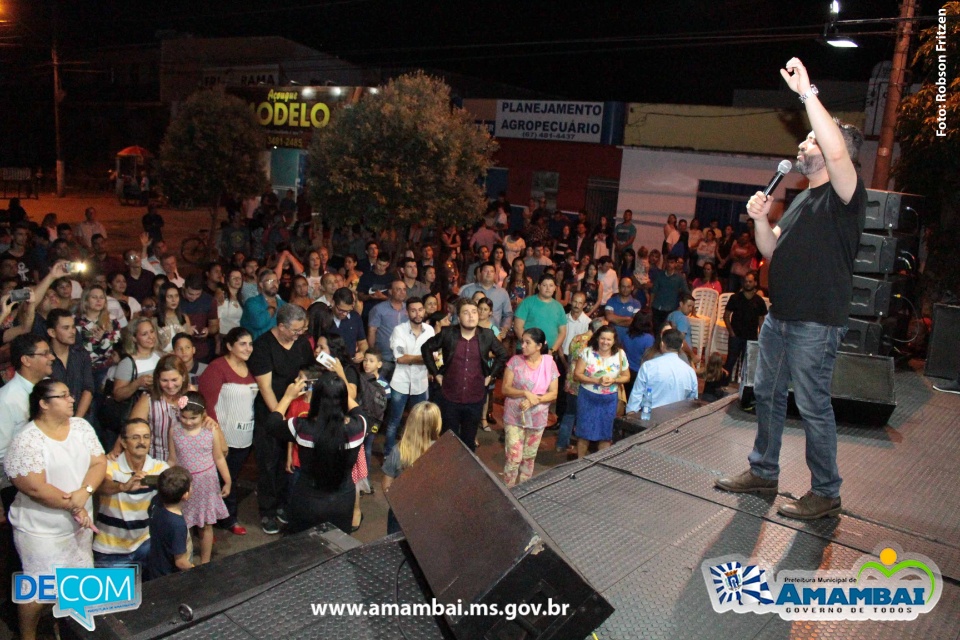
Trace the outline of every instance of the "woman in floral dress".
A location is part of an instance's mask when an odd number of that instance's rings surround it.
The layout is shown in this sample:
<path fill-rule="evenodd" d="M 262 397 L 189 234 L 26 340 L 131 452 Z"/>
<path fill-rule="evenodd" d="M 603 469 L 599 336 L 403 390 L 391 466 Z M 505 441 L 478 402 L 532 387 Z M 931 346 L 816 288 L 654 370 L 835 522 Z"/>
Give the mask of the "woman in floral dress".
<path fill-rule="evenodd" d="M 577 423 L 576 428 L 578 457 L 585 457 L 590 442 L 597 442 L 599 450 L 609 447 L 612 441 L 613 422 L 616 416 L 618 393 L 618 386 L 629 381 L 630 375 L 628 360 L 620 346 L 615 327 L 607 325 L 598 329 L 588 343 L 588 348 L 583 351 L 576 365 L 575 378 L 580 384 L 577 402 Z"/>

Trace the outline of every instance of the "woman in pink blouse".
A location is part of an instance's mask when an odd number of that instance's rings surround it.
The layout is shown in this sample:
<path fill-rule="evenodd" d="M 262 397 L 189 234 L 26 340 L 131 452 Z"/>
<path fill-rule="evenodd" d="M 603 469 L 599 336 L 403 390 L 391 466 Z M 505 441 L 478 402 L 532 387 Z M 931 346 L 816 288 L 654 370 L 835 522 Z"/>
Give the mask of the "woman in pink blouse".
<path fill-rule="evenodd" d="M 506 459 L 503 478 L 507 486 L 511 487 L 532 477 L 535 460 L 543 432 L 547 424 L 549 405 L 557 397 L 559 373 L 553 358 L 547 354 L 548 347 L 544 332 L 538 328 L 530 328 L 522 334 L 521 349 L 522 355 L 514 356 L 507 364 L 504 374 L 502 389 L 505 397 L 504 412 Z"/>

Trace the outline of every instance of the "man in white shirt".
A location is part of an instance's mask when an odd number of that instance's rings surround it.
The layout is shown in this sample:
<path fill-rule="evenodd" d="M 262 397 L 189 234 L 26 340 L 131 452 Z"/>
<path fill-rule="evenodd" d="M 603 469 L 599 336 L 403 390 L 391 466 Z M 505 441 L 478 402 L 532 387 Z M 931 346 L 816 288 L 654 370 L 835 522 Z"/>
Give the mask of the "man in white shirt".
<path fill-rule="evenodd" d="M 652 390 L 652 409 L 686 399 L 696 399 L 698 395 L 698 381 L 694 369 L 680 358 L 679 354 L 683 345 L 683 334 L 674 328 L 663 333 L 662 340 L 664 354 L 646 362 L 641 367 L 626 407 L 626 413 L 635 413 L 640 409 L 642 398 L 648 387 Z"/>
<path fill-rule="evenodd" d="M 184 278 L 178 272 L 177 258 L 175 254 L 169 253 L 161 257 L 161 264 L 163 271 L 170 282 L 183 289 L 185 282 Z"/>
<path fill-rule="evenodd" d="M 95 220 L 96 210 L 92 207 L 88 207 L 85 211 L 85 221 L 78 224 L 76 231 L 76 236 L 80 243 L 87 248 L 91 248 L 93 236 L 99 234 L 105 239 L 107 238 L 107 232 L 101 223 Z"/>
<path fill-rule="evenodd" d="M 609 256 L 603 256 L 598 260 L 599 282 L 601 289 L 599 295 L 599 301 L 601 305 L 605 305 L 612 296 L 618 293 L 618 277 L 616 271 L 613 267 L 612 260 Z"/>
<path fill-rule="evenodd" d="M 8 449 L 17 433 L 29 422 L 29 396 L 36 384 L 52 374 L 53 353 L 47 341 L 43 338 L 34 334 L 27 334 L 16 337 L 11 344 L 11 359 L 16 369 L 16 375 L 0 389 L 0 494 L 5 514 L 9 509 L 17 492 L 3 471 L 2 465 Z"/>
<path fill-rule="evenodd" d="M 421 348 L 427 340 L 434 336 L 434 329 L 428 324 L 423 324 L 425 312 L 422 299 L 415 297 L 406 299 L 407 322 L 401 323 L 394 328 L 390 338 L 390 347 L 396 360 L 396 366 L 390 383 L 391 389 L 386 430 L 386 440 L 384 448 L 384 457 L 388 456 L 395 445 L 396 435 L 404 410 L 409 402 L 411 407 L 426 400 L 428 384 L 427 369 L 423 362 Z"/>

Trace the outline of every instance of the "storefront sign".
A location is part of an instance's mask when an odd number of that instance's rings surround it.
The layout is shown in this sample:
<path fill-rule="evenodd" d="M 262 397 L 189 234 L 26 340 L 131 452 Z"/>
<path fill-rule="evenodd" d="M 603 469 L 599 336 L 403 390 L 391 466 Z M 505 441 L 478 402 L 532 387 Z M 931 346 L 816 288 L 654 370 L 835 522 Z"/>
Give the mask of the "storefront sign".
<path fill-rule="evenodd" d="M 495 137 L 570 141 L 596 143 L 601 141 L 603 113 L 603 104 L 596 102 L 574 102 L 518 100 L 498 100 L 497 105 L 497 117 L 495 127 Z"/>
<path fill-rule="evenodd" d="M 274 86 L 280 82 L 279 65 L 252 65 L 250 66 L 226 67 L 204 67 L 201 83 L 202 87 L 227 86 L 231 87 L 238 86 L 255 86 L 259 85 Z"/>
<path fill-rule="evenodd" d="M 314 131 L 327 126 L 333 113 L 341 106 L 355 102 L 371 89 L 347 87 L 304 87 L 300 86 L 278 87 L 254 86 L 256 87 L 228 88 L 228 93 L 238 96 L 247 102 L 260 125 L 266 129 L 268 146 L 307 149 Z"/>

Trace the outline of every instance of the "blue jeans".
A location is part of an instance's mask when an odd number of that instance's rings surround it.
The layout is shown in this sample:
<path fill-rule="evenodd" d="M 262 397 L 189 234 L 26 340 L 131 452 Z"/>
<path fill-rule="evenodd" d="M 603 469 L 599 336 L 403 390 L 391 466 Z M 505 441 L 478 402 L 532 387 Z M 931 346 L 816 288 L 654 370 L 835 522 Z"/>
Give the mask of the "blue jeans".
<path fill-rule="evenodd" d="M 831 386 L 837 350 L 846 328 L 799 321 L 780 321 L 768 314 L 762 326 L 759 337 L 759 355 L 754 387 L 758 428 L 753 451 L 748 456 L 752 471 L 759 477 L 772 480 L 780 476 L 779 458 L 788 400 L 788 385 L 792 382 L 796 402 L 802 418 L 806 437 L 806 462 L 811 473 L 813 493 L 826 498 L 838 498 L 842 480 L 837 467 L 837 429 L 831 401 Z"/>
<path fill-rule="evenodd" d="M 146 566 L 150 550 L 150 540 L 147 539 L 135 550 L 131 553 L 125 554 L 111 554 L 93 551 L 95 567 L 113 567 L 136 564 L 140 565 L 141 569 L 141 575 Z"/>
<path fill-rule="evenodd" d="M 577 402 L 578 396 L 564 392 L 566 397 L 566 408 L 560 423 L 556 444 L 556 449 L 565 449 L 570 446 L 570 441 L 574 426 L 577 412 Z"/>
<path fill-rule="evenodd" d="M 384 457 L 389 456 L 396 443 L 396 435 L 399 428 L 403 413 L 409 401 L 411 407 L 427 399 L 427 392 L 411 395 L 401 393 L 391 388 L 388 411 L 389 418 L 386 424 L 386 429 L 384 451 Z"/>

